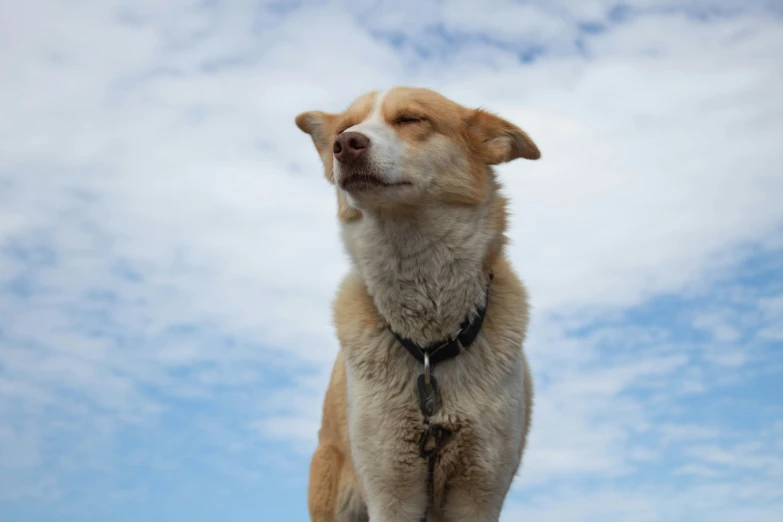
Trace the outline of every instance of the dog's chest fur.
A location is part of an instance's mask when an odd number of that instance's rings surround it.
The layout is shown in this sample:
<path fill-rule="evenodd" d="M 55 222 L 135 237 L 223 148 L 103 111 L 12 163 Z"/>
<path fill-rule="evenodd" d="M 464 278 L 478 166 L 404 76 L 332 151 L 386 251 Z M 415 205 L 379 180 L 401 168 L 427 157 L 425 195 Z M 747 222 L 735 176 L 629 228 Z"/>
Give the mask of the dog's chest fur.
<path fill-rule="evenodd" d="M 440 406 L 431 422 L 442 426 L 451 433 L 439 456 L 435 474 L 435 504 L 442 505 L 446 482 L 451 487 L 487 488 L 487 494 L 508 486 L 517 468 L 521 440 L 526 429 L 525 400 L 522 381 L 526 378 L 521 348 L 527 323 L 525 291 L 503 259 L 495 266 L 495 278 L 491 286 L 487 314 L 481 334 L 475 342 L 454 359 L 443 362 L 434 369 L 440 385 Z M 425 428 L 417 397 L 415 379 L 423 369 L 387 330 L 361 275 L 355 272 L 346 278 L 335 302 L 335 321 L 342 351 L 345 357 L 348 383 L 348 413 L 351 449 L 359 476 L 364 480 L 389 482 L 389 487 L 415 498 L 425 492 L 426 462 L 419 454 L 419 439 Z M 482 284 L 478 290 L 483 294 L 485 288 Z"/>
<path fill-rule="evenodd" d="M 360 221 L 345 225 L 343 231 L 344 243 L 356 266 L 378 311 L 398 333 L 422 345 L 452 337 L 463 320 L 472 315 L 483 302 L 488 275 L 482 272 L 482 264 L 494 236 L 485 225 L 489 209 L 462 213 L 459 209 L 439 209 L 431 215 L 421 211 L 414 217 L 381 218 L 369 215 Z"/>
<path fill-rule="evenodd" d="M 416 378 L 423 372 L 422 365 L 405 350 L 386 327 L 386 320 L 394 331 L 422 346 L 454 337 L 460 324 L 487 301 L 487 311 L 479 337 L 457 356 L 433 368 L 439 383 L 439 406 L 431 421 L 450 433 L 438 454 L 434 475 L 435 505 L 443 505 L 445 492 L 492 496 L 507 489 L 518 466 L 527 425 L 525 382 L 527 375 L 522 346 L 527 324 L 526 292 L 503 256 L 490 254 L 502 240 L 502 227 L 495 226 L 503 204 L 498 198 L 480 208 L 445 207 L 420 209 L 408 217 L 366 213 L 361 219 L 343 224 L 342 237 L 355 269 L 344 281 L 334 305 L 334 318 L 346 368 L 350 448 L 358 475 L 368 496 L 382 490 L 411 500 L 410 520 L 417 520 L 425 505 L 427 462 L 420 454 L 419 441 L 426 427 L 417 396 Z M 495 274 L 487 297 L 488 269 Z M 368 497 L 370 507 L 380 504 Z"/>

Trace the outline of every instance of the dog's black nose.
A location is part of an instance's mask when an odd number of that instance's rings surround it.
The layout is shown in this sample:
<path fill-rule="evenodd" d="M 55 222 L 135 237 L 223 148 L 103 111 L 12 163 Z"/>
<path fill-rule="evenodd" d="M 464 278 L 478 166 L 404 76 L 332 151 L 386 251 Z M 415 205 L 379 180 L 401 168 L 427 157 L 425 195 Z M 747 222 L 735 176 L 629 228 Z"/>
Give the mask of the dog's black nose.
<path fill-rule="evenodd" d="M 364 134 L 357 132 L 343 132 L 336 137 L 333 147 L 333 152 L 336 159 L 342 163 L 353 163 L 365 150 L 369 148 L 371 143 L 369 138 Z"/>

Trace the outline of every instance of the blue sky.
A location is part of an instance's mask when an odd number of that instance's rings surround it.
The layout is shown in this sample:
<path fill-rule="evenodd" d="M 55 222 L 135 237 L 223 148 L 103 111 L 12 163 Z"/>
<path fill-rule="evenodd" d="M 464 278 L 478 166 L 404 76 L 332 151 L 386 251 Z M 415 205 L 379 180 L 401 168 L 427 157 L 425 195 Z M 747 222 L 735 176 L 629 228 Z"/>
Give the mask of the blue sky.
<path fill-rule="evenodd" d="M 364 91 L 400 84 L 431 86 L 465 105 L 484 106 L 521 125 L 540 146 L 542 160 L 501 166 L 498 172 L 512 203 L 509 255 L 530 291 L 533 315 L 527 349 L 538 387 L 530 445 L 501 520 L 572 521 L 777 521 L 783 519 L 783 165 L 779 143 L 783 130 L 783 13 L 778 2 L 726 0 L 520 1 L 378 2 L 32 1 L 0 6 L 0 359 L 0 520 L 13 522 L 306 520 L 305 495 L 309 455 L 315 444 L 323 392 L 337 347 L 330 322 L 330 302 L 348 263 L 339 242 L 334 197 L 310 142 L 293 124 L 295 114 L 310 109 L 338 111 Z"/>

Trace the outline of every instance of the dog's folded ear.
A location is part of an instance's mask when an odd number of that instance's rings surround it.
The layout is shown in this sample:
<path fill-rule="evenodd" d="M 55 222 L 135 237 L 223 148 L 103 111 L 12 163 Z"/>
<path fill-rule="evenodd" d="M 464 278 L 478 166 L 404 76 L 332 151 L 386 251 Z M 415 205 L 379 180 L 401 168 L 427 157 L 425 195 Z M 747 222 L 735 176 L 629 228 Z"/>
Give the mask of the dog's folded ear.
<path fill-rule="evenodd" d="M 537 146 L 525 132 L 515 125 L 493 114 L 482 109 L 475 109 L 469 111 L 465 119 L 467 126 L 467 137 L 475 151 L 483 160 L 485 164 L 493 165 L 504 163 L 520 158 L 535 160 L 539 159 L 541 155 Z"/>
<path fill-rule="evenodd" d="M 327 150 L 331 150 L 332 142 L 332 128 L 337 118 L 337 115 L 318 111 L 307 111 L 296 116 L 295 121 L 298 128 L 304 132 L 310 135 L 316 148 L 319 152 L 323 152 Z"/>

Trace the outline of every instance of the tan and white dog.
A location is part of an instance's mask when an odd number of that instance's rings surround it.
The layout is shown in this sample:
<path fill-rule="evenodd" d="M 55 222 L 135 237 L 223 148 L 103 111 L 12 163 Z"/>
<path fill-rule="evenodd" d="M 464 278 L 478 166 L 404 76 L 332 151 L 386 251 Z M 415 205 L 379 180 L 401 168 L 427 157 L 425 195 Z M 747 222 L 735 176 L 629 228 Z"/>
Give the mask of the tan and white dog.
<path fill-rule="evenodd" d="M 342 238 L 354 266 L 341 285 L 332 310 L 340 347 L 326 394 L 318 446 L 311 460 L 308 508 L 313 522 L 353 521 L 412 522 L 419 520 L 481 522 L 497 521 L 507 493 L 520 464 L 530 423 L 533 385 L 522 347 L 528 322 L 527 294 L 504 254 L 507 204 L 491 166 L 520 158 L 539 159 L 539 150 L 526 133 L 511 123 L 481 109 L 468 109 L 428 89 L 397 87 L 383 93 L 372 92 L 359 98 L 343 113 L 305 112 L 296 117 L 296 125 L 311 136 L 324 165 L 326 177 L 336 186 Z M 425 351 L 428 365 L 427 384 L 423 384 Z M 435 352 L 444 345 L 450 353 L 440 358 Z"/>

